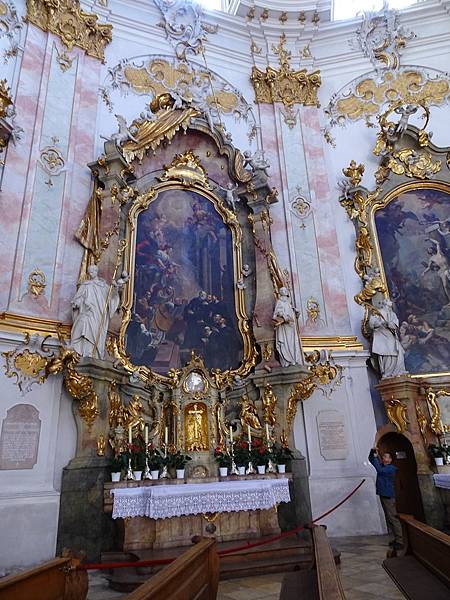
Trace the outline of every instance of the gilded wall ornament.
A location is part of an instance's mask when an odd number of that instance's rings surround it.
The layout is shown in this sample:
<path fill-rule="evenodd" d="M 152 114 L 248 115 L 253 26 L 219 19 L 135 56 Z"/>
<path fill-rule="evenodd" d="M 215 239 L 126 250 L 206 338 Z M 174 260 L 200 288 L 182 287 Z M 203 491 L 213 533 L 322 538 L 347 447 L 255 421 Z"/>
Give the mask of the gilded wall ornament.
<path fill-rule="evenodd" d="M 8 116 L 9 111 L 9 107 L 13 106 L 13 101 L 11 96 L 11 92 L 8 85 L 6 79 L 2 79 L 4 80 L 0 80 L 0 118 L 4 118 Z"/>
<path fill-rule="evenodd" d="M 80 0 L 59 0 L 55 2 L 51 0 L 27 0 L 27 14 L 26 19 L 44 31 L 50 32 L 58 36 L 70 52 L 74 46 L 81 47 L 90 56 L 104 61 L 104 49 L 112 40 L 112 25 L 98 23 L 98 16 L 94 13 L 88 13 L 80 9 Z"/>
<path fill-rule="evenodd" d="M 166 34 L 166 37 L 174 49 L 178 59 L 187 61 L 189 55 L 196 55 L 203 51 L 203 42 L 207 40 L 207 34 L 217 33 L 218 25 L 210 25 L 204 21 L 204 12 L 201 6 L 192 0 L 154 0 L 155 4 L 162 13 L 163 19 L 159 26 L 163 28 Z"/>
<path fill-rule="evenodd" d="M 434 69 L 418 67 L 400 67 L 397 71 L 385 70 L 379 73 L 368 73 L 354 80 L 333 95 L 324 111 L 329 120 L 332 127 L 336 125 L 342 126 L 349 122 L 361 120 L 366 120 L 369 126 L 374 126 L 370 119 L 382 113 L 394 103 L 433 106 L 440 106 L 448 103 L 450 96 L 450 82 L 448 74 Z"/>
<path fill-rule="evenodd" d="M 207 170 L 202 165 L 199 157 L 195 155 L 192 150 L 189 150 L 182 154 L 177 154 L 174 158 L 169 166 L 164 165 L 164 173 L 160 178 L 161 181 L 165 181 L 172 180 L 179 181 L 184 185 L 189 187 L 191 185 L 196 184 L 200 185 L 206 189 L 212 189 L 209 183 Z"/>
<path fill-rule="evenodd" d="M 307 221 L 312 212 L 312 208 L 311 203 L 305 196 L 301 187 L 297 186 L 296 193 L 292 199 L 290 205 L 290 209 L 293 214 L 300 222 L 300 228 L 305 230 L 306 226 L 305 220 Z"/>
<path fill-rule="evenodd" d="M 44 294 L 46 285 L 46 278 L 44 273 L 39 269 L 34 269 L 30 274 L 28 278 L 28 293 L 36 296 L 40 296 Z"/>
<path fill-rule="evenodd" d="M 433 161 L 431 153 L 424 151 L 418 151 L 412 148 L 403 148 L 397 152 L 393 152 L 386 165 L 392 172 L 398 175 L 405 175 L 408 177 L 420 179 L 428 179 L 440 171 L 442 164 L 440 160 Z"/>
<path fill-rule="evenodd" d="M 39 162 L 43 168 L 46 173 L 51 176 L 58 176 L 63 170 L 65 166 L 65 161 L 63 156 L 59 149 L 54 146 L 47 146 L 42 148 L 40 152 Z"/>
<path fill-rule="evenodd" d="M 418 400 L 415 401 L 416 416 L 420 431 L 425 443 L 427 444 L 427 438 L 426 434 L 429 427 L 428 420 L 423 411 Z"/>
<path fill-rule="evenodd" d="M 25 336 L 24 341 L 13 350 L 6 352 L 2 352 L 5 362 L 4 368 L 7 377 L 11 378 L 15 378 L 15 383 L 19 389 L 22 395 L 24 395 L 31 391 L 33 384 L 43 384 L 46 379 L 46 367 L 52 355 L 49 351 L 45 350 L 42 346 L 43 339 L 36 334 L 31 336 L 27 333 Z"/>
<path fill-rule="evenodd" d="M 277 46 L 273 46 L 274 53 L 278 55 L 280 68 L 267 67 L 265 72 L 253 65 L 251 79 L 255 91 L 256 103 L 271 103 L 280 102 L 287 106 L 298 104 L 306 106 L 319 106 L 317 95 L 321 82 L 320 71 L 315 71 L 308 74 L 306 69 L 296 71 L 292 70 L 290 64 L 291 52 L 285 49 L 286 37 L 283 33 Z"/>
<path fill-rule="evenodd" d="M 392 395 L 391 398 L 384 401 L 385 405 L 386 413 L 390 422 L 395 425 L 399 433 L 403 433 L 407 429 L 408 423 L 408 418 L 407 409 L 405 405 L 398 399 L 394 398 Z"/>
<path fill-rule="evenodd" d="M 271 384 L 265 384 L 264 391 L 262 396 L 263 414 L 264 418 L 264 422 L 269 424 L 273 428 L 276 424 L 276 408 L 278 400 L 277 397 L 273 391 Z"/>
<path fill-rule="evenodd" d="M 444 389 L 440 389 L 435 392 L 432 387 L 429 387 L 425 390 L 426 394 L 426 400 L 429 406 L 431 414 L 431 418 L 430 427 L 435 435 L 440 436 L 450 431 L 450 424 L 443 424 L 441 417 L 441 410 L 437 399 L 442 396 L 450 397 L 450 392 Z"/>
<path fill-rule="evenodd" d="M 60 67 L 62 73 L 64 73 L 71 68 L 72 65 L 75 59 L 70 57 L 65 50 L 61 51 L 57 48 L 57 56 L 56 60 Z"/>

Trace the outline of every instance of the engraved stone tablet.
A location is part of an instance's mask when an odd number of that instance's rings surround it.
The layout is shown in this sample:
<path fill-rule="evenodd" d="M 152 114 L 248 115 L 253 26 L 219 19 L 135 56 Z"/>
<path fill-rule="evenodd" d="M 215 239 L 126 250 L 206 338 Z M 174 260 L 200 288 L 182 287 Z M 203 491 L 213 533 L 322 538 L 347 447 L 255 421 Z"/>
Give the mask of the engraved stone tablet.
<path fill-rule="evenodd" d="M 341 460 L 346 458 L 348 454 L 347 438 L 345 428 L 345 419 L 343 414 L 336 410 L 327 410 L 318 412 L 317 420 L 320 450 L 321 454 L 325 460 Z"/>
<path fill-rule="evenodd" d="M 34 406 L 27 404 L 19 404 L 12 407 L 7 411 L 7 415 L 2 424 L 0 439 L 0 470 L 31 469 L 37 463 L 37 458 L 40 434 L 41 422 L 39 418 L 39 412 Z"/>

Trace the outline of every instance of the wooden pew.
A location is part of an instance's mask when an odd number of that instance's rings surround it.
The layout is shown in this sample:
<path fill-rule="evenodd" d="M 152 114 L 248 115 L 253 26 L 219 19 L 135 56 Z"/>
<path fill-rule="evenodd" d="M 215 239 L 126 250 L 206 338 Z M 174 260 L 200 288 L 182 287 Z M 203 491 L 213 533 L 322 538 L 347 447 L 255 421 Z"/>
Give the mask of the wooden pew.
<path fill-rule="evenodd" d="M 79 560 L 68 557 L 51 560 L 31 569 L 0 579 L 0 600 L 85 600 L 88 589 L 88 577 L 86 572 L 74 570 Z"/>
<path fill-rule="evenodd" d="M 126 597 L 127 600 L 216 600 L 219 578 L 219 559 L 215 547 L 215 539 L 202 539 L 190 549 L 185 552 L 174 561 L 151 578 Z"/>
<path fill-rule="evenodd" d="M 308 600 L 346 600 L 335 562 L 332 549 L 326 534 L 326 528 L 322 526 L 314 526 L 310 528 L 312 540 L 313 557 L 313 561 L 311 570 L 305 571 L 299 571 L 292 573 L 286 574 L 283 579 L 280 595 L 280 600 L 300 600 L 308 598 Z"/>
<path fill-rule="evenodd" d="M 416 520 L 411 515 L 399 515 L 402 525 L 405 549 L 402 555 L 384 560 L 383 566 L 405 597 L 411 600 L 449 600 L 450 596 L 450 536 Z"/>

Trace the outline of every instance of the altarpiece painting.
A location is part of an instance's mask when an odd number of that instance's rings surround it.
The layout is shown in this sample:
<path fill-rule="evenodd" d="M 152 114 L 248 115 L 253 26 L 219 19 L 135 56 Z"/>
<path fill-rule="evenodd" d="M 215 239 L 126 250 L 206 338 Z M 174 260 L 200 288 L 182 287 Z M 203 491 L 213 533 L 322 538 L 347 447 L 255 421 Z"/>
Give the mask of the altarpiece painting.
<path fill-rule="evenodd" d="M 388 204 L 375 212 L 374 218 L 383 265 L 391 299 L 395 304 L 400 323 L 400 339 L 405 352 L 405 366 L 410 373 L 417 374 L 444 372 L 449 370 L 450 360 L 450 218 L 449 214 L 450 190 L 447 186 L 439 183 L 417 182 L 414 187 L 394 196 Z"/>
<path fill-rule="evenodd" d="M 164 376 L 172 368 L 178 369 L 188 361 L 192 351 L 204 358 L 207 369 L 237 369 L 242 360 L 243 344 L 236 315 L 233 243 L 232 231 L 225 223 L 215 206 L 213 200 L 199 192 L 180 187 L 172 187 L 162 191 L 137 217 L 134 265 L 134 286 L 131 319 L 126 331 L 126 350 L 135 366 L 144 366 Z"/>

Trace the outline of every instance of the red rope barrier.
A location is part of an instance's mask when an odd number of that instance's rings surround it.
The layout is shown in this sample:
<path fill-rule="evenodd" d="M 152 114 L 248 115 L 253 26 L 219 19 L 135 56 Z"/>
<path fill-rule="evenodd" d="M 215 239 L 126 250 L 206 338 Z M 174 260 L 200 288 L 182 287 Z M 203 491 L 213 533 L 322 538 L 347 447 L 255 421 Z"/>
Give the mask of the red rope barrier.
<path fill-rule="evenodd" d="M 344 499 L 321 515 L 312 520 L 311 522 L 270 538 L 267 540 L 244 544 L 217 552 L 219 556 L 225 556 L 239 551 L 253 548 L 259 546 L 267 545 L 300 532 L 326 517 L 350 499 L 359 489 L 364 484 L 365 480 L 364 478 Z M 137 567 L 143 567 L 169 564 L 175 560 L 175 558 L 158 559 L 137 561 L 119 562 L 87 563 L 78 565 L 77 570 L 104 570 L 116 568 Z"/>

